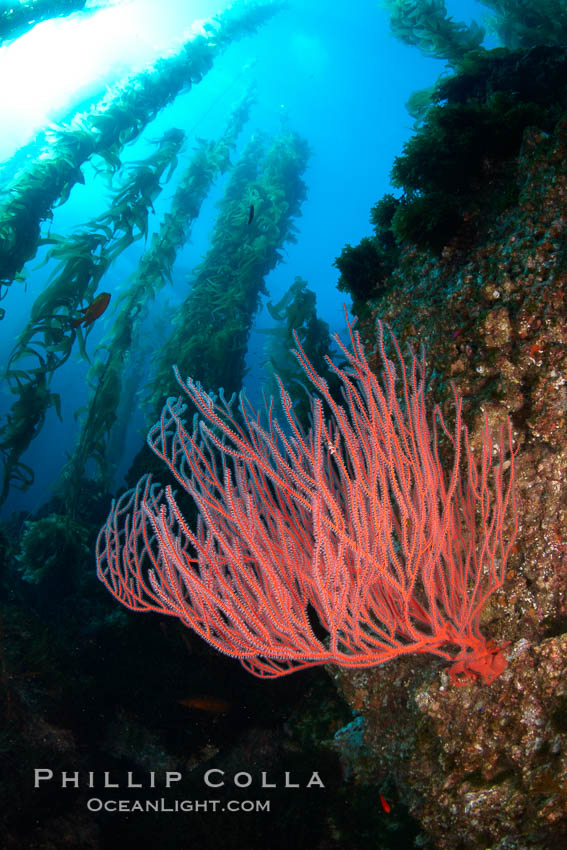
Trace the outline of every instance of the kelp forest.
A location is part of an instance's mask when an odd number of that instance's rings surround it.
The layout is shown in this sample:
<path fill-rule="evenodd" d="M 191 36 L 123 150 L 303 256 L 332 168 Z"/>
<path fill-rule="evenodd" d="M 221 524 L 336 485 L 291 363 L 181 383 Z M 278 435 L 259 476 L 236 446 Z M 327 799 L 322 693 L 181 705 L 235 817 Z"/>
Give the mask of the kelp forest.
<path fill-rule="evenodd" d="M 132 405 L 140 404 L 148 425 L 156 418 L 166 397 L 177 392 L 172 366 L 175 362 L 183 375 L 191 374 L 209 388 L 222 388 L 228 396 L 242 389 L 248 337 L 268 272 L 280 261 L 285 243 L 295 239 L 295 220 L 300 214 L 306 190 L 302 177 L 309 157 L 308 142 L 289 130 L 276 139 L 254 134 L 234 162 L 234 150 L 245 129 L 254 94 L 250 84 L 228 117 L 224 134 L 218 139 L 189 141 L 183 128 L 170 127 L 159 139 L 149 138 L 154 149 L 144 160 L 121 162 L 121 153 L 145 131 L 165 105 L 200 81 L 213 65 L 215 56 L 234 40 L 250 35 L 279 10 L 278 3 L 259 3 L 226 12 L 203 26 L 207 34 L 195 37 L 178 52 L 108 93 L 88 111 L 47 132 L 46 143 L 34 160 L 13 174 L 0 201 L 0 274 L 3 297 L 13 287 L 33 287 L 36 269 L 47 264 L 48 282 L 34 299 L 29 318 L 10 352 L 4 376 L 9 388 L 9 408 L 0 425 L 0 453 L 3 465 L 0 504 L 4 504 L 14 489 L 24 491 L 32 485 L 37 473 L 25 459 L 26 451 L 41 432 L 51 408 L 61 418 L 61 396 L 51 388 L 54 375 L 64 369 L 72 353 L 78 352 L 84 363 L 89 394 L 87 404 L 74 412 L 79 428 L 74 446 L 65 448 L 64 464 L 55 489 L 67 512 L 76 513 L 80 494 L 111 489 Z M 171 326 L 142 381 L 140 371 L 148 316 L 159 293 L 167 290 L 178 251 L 190 240 L 192 225 L 217 178 L 229 170 L 229 181 L 218 208 L 209 251 L 187 281 L 187 295 L 168 320 Z M 90 179 L 107 185 L 108 209 L 63 236 L 51 230 L 52 210 L 66 203 L 74 185 L 86 183 L 82 168 L 92 160 L 95 164 Z M 89 338 L 102 304 L 106 310 L 105 276 L 122 253 L 138 239 L 146 246 L 137 268 L 111 300 L 108 328 L 93 350 Z M 158 228 L 148 241 L 148 221 L 154 202 L 175 174 L 176 185 Z M 35 261 L 40 248 L 44 255 L 40 265 Z"/>
<path fill-rule="evenodd" d="M 0 1 L 0 112 L 8 106 L 0 147 L 0 423 L 0 850 L 105 850 L 179 848 L 356 850 L 425 847 L 438 850 L 560 850 L 567 840 L 566 624 L 567 328 L 567 0 L 467 0 L 462 22 L 446 0 L 234 0 L 48 0 Z M 20 125 L 18 84 L 28 75 L 38 89 L 28 123 Z M 44 104 L 58 45 L 65 44 L 59 74 L 72 83 Z M 268 800 L 271 811 L 245 808 Z"/>
<path fill-rule="evenodd" d="M 233 43 L 253 36 L 285 7 L 276 0 L 237 3 L 207 21 L 180 47 L 87 99 L 81 108 L 44 127 L 0 167 L 0 331 L 14 327 L 3 366 L 0 412 L 0 547 L 2 602 L 0 617 L 0 755 L 9 764 L 28 765 L 38 743 L 26 730 L 35 710 L 26 706 L 21 687 L 36 692 L 56 729 L 56 716 L 71 710 L 66 695 L 69 676 L 86 696 L 88 725 L 99 716 L 85 746 L 96 749 L 109 724 L 117 723 L 118 737 L 130 736 L 130 722 L 115 714 L 115 688 L 126 693 L 163 640 L 172 650 L 166 684 L 149 684 L 142 699 L 148 719 L 157 709 L 159 691 L 177 692 L 175 668 L 189 657 L 193 680 L 189 690 L 212 691 L 210 665 L 171 624 L 158 627 L 158 644 L 152 628 L 144 638 L 126 615 L 115 610 L 94 575 L 92 560 L 97 531 L 112 498 L 143 469 L 169 481 L 145 443 L 148 429 L 158 420 L 166 398 L 181 394 L 172 367 L 228 400 L 244 389 L 250 333 L 262 303 L 266 303 L 274 325 L 263 333 L 266 399 L 277 396 L 276 373 L 298 389 L 297 412 L 307 427 L 310 407 L 298 364 L 292 354 L 295 333 L 316 366 L 333 381 L 324 358 L 331 345 L 329 326 L 317 317 L 315 296 L 304 279 L 290 279 L 288 293 L 275 304 L 266 286 L 267 275 L 285 259 L 286 246 L 296 240 L 307 189 L 305 174 L 310 158 L 309 142 L 282 120 L 279 134 L 249 129 L 249 118 L 256 101 L 256 85 L 247 65 L 228 87 L 222 132 L 216 137 L 201 138 L 188 98 L 183 123 L 165 127 L 161 115 L 181 95 L 187 96 L 214 69 L 217 58 Z M 0 11 L 0 37 L 7 45 L 41 20 L 96 10 L 97 4 L 31 1 Z M 192 270 L 178 264 L 208 203 L 214 219 L 205 252 Z M 124 663 L 132 672 L 106 671 L 106 699 L 97 684 L 104 657 L 118 639 L 125 660 L 133 639 L 141 651 Z M 45 481 L 46 456 L 37 450 L 54 424 L 70 437 L 49 442 L 57 475 Z M 35 492 L 45 494 L 38 511 L 12 510 L 13 495 Z M 105 753 L 114 762 L 130 761 L 127 750 L 144 746 L 135 734 Z M 200 724 L 180 731 L 189 749 L 202 748 Z M 0 804 L 5 809 L 11 791 L 2 785 Z M 84 194 L 97 200 L 85 217 Z"/>

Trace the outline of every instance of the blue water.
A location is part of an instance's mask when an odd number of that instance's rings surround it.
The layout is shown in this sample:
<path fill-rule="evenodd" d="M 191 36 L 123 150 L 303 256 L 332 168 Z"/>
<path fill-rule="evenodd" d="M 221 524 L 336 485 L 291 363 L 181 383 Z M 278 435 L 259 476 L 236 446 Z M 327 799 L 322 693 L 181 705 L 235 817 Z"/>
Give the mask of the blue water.
<path fill-rule="evenodd" d="M 123 150 L 123 162 L 138 160 L 150 151 L 149 143 L 170 127 L 180 127 L 188 133 L 185 150 L 189 156 L 194 138 L 216 139 L 223 133 L 227 116 L 251 79 L 257 83 L 257 99 L 232 159 L 233 163 L 255 130 L 277 135 L 285 127 L 301 133 L 313 152 L 304 178 L 309 191 L 297 225 L 297 244 L 286 244 L 283 261 L 266 279 L 270 299 L 277 302 L 299 274 L 316 294 L 318 313 L 334 331 L 343 332 L 345 294 L 337 291 L 338 270 L 331 265 L 347 243 L 356 244 L 370 232 L 369 210 L 390 188 L 389 175 L 394 158 L 412 133 L 413 120 L 404 107 L 412 92 L 432 84 L 444 69 L 444 61 L 424 58 L 417 49 L 405 46 L 390 35 L 387 13 L 373 0 L 292 0 L 287 11 L 279 13 L 255 35 L 240 40 L 219 57 L 206 77 L 157 116 L 137 141 Z M 47 22 L 0 50 L 0 79 L 11 81 L 0 94 L 0 112 L 3 116 L 0 159 L 7 160 L 38 131 L 72 113 L 74 105 L 178 46 L 190 24 L 220 12 L 225 6 L 221 0 L 136 0 L 100 11 L 85 20 L 74 17 Z M 2 513 L 25 509 L 34 512 L 47 500 L 79 430 L 73 413 L 88 401 L 85 379 L 90 367 L 77 351 L 55 375 L 49 389 L 62 395 L 62 422 L 52 407 L 42 431 L 22 460 L 35 470 L 35 484 L 23 494 L 13 489 Z M 193 227 L 192 241 L 177 256 L 172 289 L 163 292 L 151 311 L 156 324 L 167 327 L 175 307 L 187 294 L 191 272 L 206 252 L 216 214 L 215 203 L 222 195 L 228 174 L 216 186 Z M 13 285 L 2 303 L 7 315 L 1 324 L 0 357 L 4 363 L 54 265 L 37 269 L 46 251 L 42 248 L 27 266 L 27 283 Z M 53 219 L 44 228 L 63 236 L 106 209 L 110 191 L 87 164 L 84 185 L 75 186 L 67 203 L 55 209 Z M 256 401 L 264 379 L 265 336 L 258 332 L 274 324 L 264 307 L 258 314 L 249 347 L 246 392 Z M 116 296 L 137 265 L 145 245 L 139 240 L 122 255 L 98 287 Z M 130 409 L 128 442 L 120 469 L 124 472 L 141 445 L 146 422 L 136 407 Z M 478 3 L 460 0 L 447 5 L 459 20 L 482 19 L 486 9 Z M 89 336 L 88 351 L 92 354 L 113 320 L 116 297 Z M 175 177 L 155 204 L 156 215 L 150 215 L 150 234 L 157 229 L 175 187 Z M 0 396 L 0 415 L 4 417 L 13 399 L 2 385 Z"/>

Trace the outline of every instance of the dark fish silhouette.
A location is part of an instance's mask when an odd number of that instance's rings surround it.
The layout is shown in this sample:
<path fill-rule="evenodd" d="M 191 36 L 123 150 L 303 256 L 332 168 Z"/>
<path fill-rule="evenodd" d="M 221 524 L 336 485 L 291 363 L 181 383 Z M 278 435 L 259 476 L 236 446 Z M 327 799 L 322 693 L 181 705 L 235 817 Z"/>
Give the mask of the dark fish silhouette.
<path fill-rule="evenodd" d="M 250 207 L 248 221 L 248 223 L 249 225 L 252 221 L 254 217 L 254 204 L 251 204 Z"/>

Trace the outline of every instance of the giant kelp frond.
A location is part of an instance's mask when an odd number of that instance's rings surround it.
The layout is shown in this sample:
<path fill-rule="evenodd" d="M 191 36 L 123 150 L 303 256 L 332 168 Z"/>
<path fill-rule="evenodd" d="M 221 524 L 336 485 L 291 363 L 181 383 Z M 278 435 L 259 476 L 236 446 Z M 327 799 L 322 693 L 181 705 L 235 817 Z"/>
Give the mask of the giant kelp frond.
<path fill-rule="evenodd" d="M 469 24 L 454 21 L 447 13 L 445 0 L 381 0 L 389 14 L 392 33 L 404 43 L 418 48 L 426 55 L 447 60 L 452 67 L 459 67 L 468 52 L 478 49 L 482 44 L 485 33 L 484 28 L 474 21 Z M 488 25 L 499 37 L 503 45 L 511 49 L 526 48 L 537 46 L 564 46 L 567 41 L 567 0 L 479 0 L 483 5 L 491 9 L 493 13 L 488 19 Z"/>
<path fill-rule="evenodd" d="M 182 374 L 192 373 L 206 386 L 222 386 L 228 395 L 240 389 L 245 372 L 245 361 L 249 334 L 267 273 L 281 260 L 280 250 L 285 242 L 295 240 L 293 219 L 299 215 L 306 188 L 301 176 L 306 166 L 309 154 L 307 143 L 295 133 L 288 133 L 277 138 L 265 153 L 265 140 L 258 136 L 250 142 L 235 167 L 220 206 L 208 253 L 198 268 L 189 293 L 174 318 L 174 329 L 169 339 L 161 349 L 148 396 L 148 405 L 152 412 L 161 407 L 164 396 L 177 391 L 171 365 L 177 364 Z M 251 205 L 255 213 L 250 221 Z"/>
<path fill-rule="evenodd" d="M 94 298 L 99 281 L 110 265 L 123 250 L 134 241 L 147 234 L 147 218 L 154 201 L 162 186 L 161 178 L 166 170 L 170 173 L 184 138 L 182 131 L 176 130 L 167 132 L 158 145 L 158 149 L 142 162 L 128 167 L 107 211 L 90 221 L 75 233 L 66 238 L 52 236 L 48 241 L 53 242 L 45 261 L 54 260 L 57 264 L 51 276 L 51 281 L 32 306 L 30 319 L 22 331 L 10 356 L 6 376 L 12 388 L 11 366 L 29 355 L 34 349 L 43 352 L 42 363 L 29 365 L 29 379 L 34 381 L 37 367 L 51 377 L 54 370 L 68 358 L 74 341 L 71 324 L 78 307 Z"/>
<path fill-rule="evenodd" d="M 111 233 L 108 256 L 109 264 L 131 244 L 142 237 L 147 238 L 149 213 L 154 211 L 153 202 L 161 191 L 163 185 L 170 177 L 177 164 L 177 157 L 184 140 L 184 132 L 174 128 L 166 132 L 159 142 L 156 152 L 141 162 L 134 163 L 127 166 L 122 181 L 122 188 L 117 191 L 108 212 L 95 219 L 91 228 L 95 231 L 106 230 Z"/>
<path fill-rule="evenodd" d="M 219 46 L 227 47 L 234 41 L 251 34 L 270 20 L 274 14 L 287 8 L 287 0 L 264 0 L 264 2 L 249 2 L 249 0 L 238 0 L 213 18 L 212 24 L 205 25 L 205 29 L 209 32 Z"/>
<path fill-rule="evenodd" d="M 229 164 L 229 155 L 248 116 L 253 99 L 249 92 L 238 105 L 230 117 L 226 131 L 217 142 L 200 140 L 183 174 L 159 231 L 153 235 L 150 247 L 143 256 L 127 288 L 118 301 L 118 313 L 110 330 L 105 336 L 96 352 L 96 358 L 88 376 L 90 394 L 87 408 L 80 414 L 81 430 L 63 474 L 65 496 L 71 506 L 84 483 L 85 469 L 89 460 L 96 462 L 98 477 L 108 488 L 112 471 L 107 461 L 107 453 L 110 431 L 118 422 L 118 410 L 124 394 L 123 380 L 125 369 L 131 355 L 133 337 L 145 317 L 156 294 L 171 278 L 171 271 L 178 251 L 189 239 L 192 224 L 209 192 L 216 177 L 225 171 Z M 113 431 L 113 448 L 116 455 L 116 443 L 119 438 Z M 128 419 L 124 419 L 122 431 L 126 428 Z"/>
<path fill-rule="evenodd" d="M 43 426 L 48 410 L 54 406 L 60 417 L 60 399 L 58 395 L 50 392 L 47 387 L 47 381 L 44 375 L 39 373 L 34 383 L 23 383 L 19 385 L 18 397 L 12 406 L 0 430 L 0 457 L 3 467 L 3 479 L 0 494 L 0 505 L 4 503 L 12 486 L 23 491 L 29 488 L 34 480 L 33 470 L 27 465 L 21 462 L 20 458 L 40 431 Z"/>
<path fill-rule="evenodd" d="M 470 25 L 460 22 L 456 22 L 447 12 L 445 0 L 382 0 L 390 15 L 390 24 L 392 33 L 405 44 L 418 47 L 425 55 L 447 60 L 451 66 L 457 66 L 466 54 L 480 46 L 484 37 L 484 29 L 473 21 Z"/>
<path fill-rule="evenodd" d="M 179 130 L 169 130 L 157 144 L 157 150 L 145 160 L 126 169 L 120 186 L 107 212 L 92 220 L 79 231 L 67 238 L 51 237 L 53 244 L 47 257 L 57 262 L 51 281 L 34 303 L 30 317 L 10 355 L 5 375 L 11 391 L 16 397 L 4 423 L 0 424 L 0 453 L 3 463 L 3 483 L 0 504 L 7 498 L 11 481 L 16 482 L 20 489 L 25 489 L 33 482 L 33 472 L 27 468 L 25 476 L 20 475 L 21 465 L 19 459 L 42 428 L 48 409 L 59 399 L 47 389 L 54 373 L 70 356 L 76 336 L 85 355 L 83 331 L 73 329 L 73 319 L 80 304 L 92 302 L 101 278 L 118 255 L 134 241 L 147 234 L 147 219 L 154 200 L 161 189 L 163 176 L 169 177 L 185 135 Z"/>
<path fill-rule="evenodd" d="M 65 16 L 84 9 L 88 0 L 18 0 L 12 0 L 12 2 L 3 3 L 0 12 L 0 44 L 10 42 L 19 37 L 39 23 L 43 21 Z"/>
<path fill-rule="evenodd" d="M 217 55 L 235 39 L 254 33 L 258 27 L 284 6 L 280 2 L 256 2 L 236 5 L 207 26 L 207 36 L 197 36 L 186 43 L 175 55 L 160 59 L 149 69 L 131 77 L 123 84 L 113 87 L 104 98 L 87 113 L 77 115 L 71 124 L 55 129 L 41 155 L 18 174 L 6 189 L 0 204 L 0 297 L 27 261 L 35 255 L 40 235 L 40 222 L 46 219 L 59 199 L 66 198 L 74 185 L 84 180 L 79 166 L 95 154 L 103 155 L 112 167 L 119 167 L 118 155 L 125 144 L 135 139 L 164 106 L 172 102 L 181 91 L 186 91 L 209 71 Z"/>
<path fill-rule="evenodd" d="M 567 43 L 567 0 L 479 0 L 482 4 L 492 9 L 494 13 L 489 20 L 490 24 L 505 45 L 513 49 L 538 45 L 563 46 Z"/>

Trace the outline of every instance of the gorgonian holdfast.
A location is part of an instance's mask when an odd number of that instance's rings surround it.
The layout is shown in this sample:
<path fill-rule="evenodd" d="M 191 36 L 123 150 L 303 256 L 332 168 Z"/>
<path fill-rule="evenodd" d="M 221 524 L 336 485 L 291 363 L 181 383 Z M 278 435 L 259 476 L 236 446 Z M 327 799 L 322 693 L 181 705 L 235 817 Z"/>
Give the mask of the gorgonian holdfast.
<path fill-rule="evenodd" d="M 349 367 L 342 369 L 328 361 L 342 384 L 343 404 L 336 404 L 325 381 L 314 371 L 296 338 L 298 359 L 316 392 L 312 398 L 312 426 L 306 434 L 294 415 L 290 397 L 280 382 L 281 401 L 286 417 L 285 430 L 268 408 L 266 426 L 241 394 L 240 423 L 222 394 L 216 401 L 191 379 L 178 382 L 198 410 L 191 434 L 185 429 L 183 400 L 170 398 L 148 436 L 149 444 L 194 501 L 199 513 L 196 532 L 190 529 L 169 486 L 163 489 L 147 476 L 114 503 L 96 545 L 98 577 L 128 609 L 174 615 L 222 653 L 238 658 L 246 669 L 259 677 L 275 677 L 318 664 L 333 663 L 348 667 L 372 666 L 411 653 L 431 653 L 453 662 L 449 672 L 454 683 L 471 678 L 490 683 L 507 667 L 502 649 L 481 635 L 479 620 L 486 601 L 504 582 L 506 561 L 517 532 L 511 423 L 500 429 L 496 449 L 485 415 L 480 463 L 476 464 L 462 417 L 462 400 L 455 391 L 455 432 L 450 433 L 437 406 L 429 426 L 426 415 L 423 353 L 407 370 L 395 338 L 390 334 L 399 364 L 401 383 L 398 400 L 395 364 L 386 356 L 383 326 L 379 325 L 379 349 L 384 370 L 379 380 L 370 370 L 358 335 L 348 323 L 352 353 L 336 338 Z M 452 471 L 445 473 L 438 452 L 438 427 L 453 449 Z M 510 508 L 511 522 L 507 537 L 503 526 Z"/>

